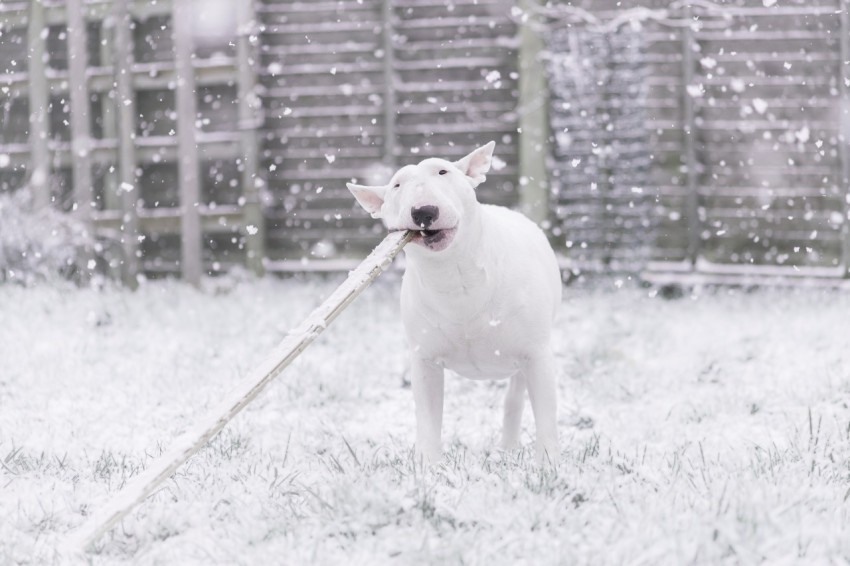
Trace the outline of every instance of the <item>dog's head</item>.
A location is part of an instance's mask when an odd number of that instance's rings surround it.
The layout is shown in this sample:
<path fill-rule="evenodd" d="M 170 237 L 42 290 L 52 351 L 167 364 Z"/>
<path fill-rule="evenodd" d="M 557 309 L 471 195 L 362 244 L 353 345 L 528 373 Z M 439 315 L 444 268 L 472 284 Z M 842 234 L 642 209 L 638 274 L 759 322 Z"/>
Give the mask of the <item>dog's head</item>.
<path fill-rule="evenodd" d="M 417 232 L 412 242 L 434 252 L 443 251 L 451 246 L 459 231 L 463 231 L 462 219 L 470 217 L 478 203 L 474 189 L 485 180 L 485 174 L 489 171 L 495 142 L 490 142 L 457 161 L 453 162 L 437 158 L 428 158 L 415 165 L 405 166 L 395 173 L 387 186 L 364 186 L 350 183 L 346 184 L 361 206 L 375 218 L 381 218 L 389 230 L 413 230 Z"/>

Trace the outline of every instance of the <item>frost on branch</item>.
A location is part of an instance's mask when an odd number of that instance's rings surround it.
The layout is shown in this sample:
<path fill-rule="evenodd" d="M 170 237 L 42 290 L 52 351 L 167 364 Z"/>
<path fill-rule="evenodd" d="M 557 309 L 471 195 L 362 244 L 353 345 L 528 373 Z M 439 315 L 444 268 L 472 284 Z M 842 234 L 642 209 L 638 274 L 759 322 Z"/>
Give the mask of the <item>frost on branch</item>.
<path fill-rule="evenodd" d="M 95 242 L 82 223 L 78 222 L 73 216 L 48 207 L 38 210 L 33 209 L 29 190 L 22 189 L 9 194 L 0 194 L 0 282 L 16 282 L 27 286 L 39 281 L 60 278 L 80 280 L 83 273 L 89 272 L 93 266 L 88 265 Z"/>

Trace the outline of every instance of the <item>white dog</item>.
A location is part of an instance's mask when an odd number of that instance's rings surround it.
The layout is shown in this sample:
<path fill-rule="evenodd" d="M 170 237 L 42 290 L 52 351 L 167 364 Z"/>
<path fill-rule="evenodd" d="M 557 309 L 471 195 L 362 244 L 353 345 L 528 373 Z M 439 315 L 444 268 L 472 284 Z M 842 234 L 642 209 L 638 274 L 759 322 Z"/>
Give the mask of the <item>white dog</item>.
<path fill-rule="evenodd" d="M 364 186 L 348 183 L 348 187 L 365 210 L 384 221 L 389 230 L 414 230 L 418 233 L 405 249 L 407 261 L 401 292 L 402 317 L 411 353 L 411 378 L 416 410 L 417 430 L 416 449 L 418 457 L 430 463 L 440 458 L 445 368 L 472 379 L 511 378 L 504 408 L 503 447 L 509 449 L 518 446 L 525 388 L 529 394 L 536 425 L 538 461 L 555 460 L 558 454 L 556 381 L 550 340 L 554 316 L 561 301 L 561 276 L 554 252 L 539 227 L 520 214 L 503 207 L 479 204 L 474 189 L 483 182 L 492 162 L 493 141 L 455 162 L 434 158 L 401 168 L 386 186 Z"/>

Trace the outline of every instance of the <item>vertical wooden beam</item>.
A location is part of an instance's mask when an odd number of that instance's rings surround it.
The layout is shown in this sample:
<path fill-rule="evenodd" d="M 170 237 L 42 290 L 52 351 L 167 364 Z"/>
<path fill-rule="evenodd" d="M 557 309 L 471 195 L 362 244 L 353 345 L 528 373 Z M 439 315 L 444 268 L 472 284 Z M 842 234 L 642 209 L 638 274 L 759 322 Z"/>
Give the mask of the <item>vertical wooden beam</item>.
<path fill-rule="evenodd" d="M 46 72 L 47 64 L 46 39 L 47 35 L 44 0 L 31 0 L 28 25 L 29 85 L 29 137 L 30 153 L 29 182 L 34 206 L 39 209 L 50 205 L 52 199 L 49 180 L 50 172 L 49 131 L 48 112 L 49 96 Z"/>
<path fill-rule="evenodd" d="M 193 64 L 194 54 L 193 22 L 196 15 L 193 9 L 192 0 L 172 0 L 172 29 L 175 59 L 178 155 L 181 213 L 181 266 L 184 279 L 194 285 L 199 284 L 202 270 L 202 236 L 199 209 L 201 197 L 200 193 L 199 160 L 196 132 L 197 109 L 194 68 Z"/>
<path fill-rule="evenodd" d="M 137 189 L 135 143 L 136 134 L 135 123 L 135 95 L 132 76 L 133 48 L 132 20 L 129 14 L 128 6 L 129 0 L 116 0 L 113 4 L 114 48 L 113 69 L 115 80 L 115 94 L 114 103 L 117 111 L 118 153 L 118 194 L 122 212 L 121 233 L 121 246 L 123 254 L 122 281 L 132 289 L 138 285 L 139 260 L 139 227 L 137 205 L 139 198 L 139 189 Z"/>
<path fill-rule="evenodd" d="M 116 88 L 102 94 L 100 98 L 100 109 L 102 121 L 103 139 L 108 140 L 118 140 L 119 136 L 116 100 L 117 96 Z M 116 26 L 115 17 L 116 9 L 113 3 L 113 17 L 104 19 L 101 33 L 100 54 L 100 59 L 103 66 L 113 65 L 113 88 L 117 79 L 117 67 L 115 63 L 115 39 L 114 35 Z M 118 210 L 121 206 L 119 195 L 119 177 L 117 159 L 111 161 L 110 166 L 104 173 L 104 210 Z"/>
<path fill-rule="evenodd" d="M 384 152 L 383 159 L 385 164 L 393 169 L 396 165 L 396 153 L 397 141 L 396 124 L 397 116 L 395 66 L 395 55 L 393 37 L 395 27 L 392 0 L 382 0 L 383 46 L 383 61 L 384 89 L 383 93 L 384 103 L 383 129 L 384 143 Z"/>
<path fill-rule="evenodd" d="M 93 198 L 93 189 L 91 163 L 91 147 L 90 102 L 87 75 L 88 60 L 86 23 L 84 18 L 82 0 L 67 0 L 67 44 L 69 72 L 69 85 L 74 206 L 78 217 L 85 222 L 90 221 L 92 208 L 96 205 Z"/>
<path fill-rule="evenodd" d="M 684 153 L 686 170 L 686 214 L 688 230 L 687 258 L 691 264 L 692 269 L 696 269 L 701 247 L 701 225 L 699 214 L 698 178 L 695 139 L 695 113 L 693 99 L 689 92 L 688 87 L 692 85 L 694 80 L 694 33 L 691 26 L 692 20 L 692 10 L 689 4 L 683 8 L 683 19 L 689 24 L 682 28 L 682 77 L 683 81 L 682 90 Z"/>
<path fill-rule="evenodd" d="M 521 0 L 520 5 L 522 9 L 523 17 L 519 32 L 519 173 L 519 198 L 521 211 L 532 220 L 541 224 L 549 218 L 549 190 L 546 160 L 549 153 L 548 94 L 547 75 L 541 56 L 544 46 L 543 39 L 535 27 L 543 25 L 537 13 L 540 7 L 540 0 Z"/>
<path fill-rule="evenodd" d="M 239 116 L 240 140 L 242 152 L 242 161 L 241 182 L 244 200 L 243 211 L 247 252 L 246 257 L 247 267 L 258 275 L 264 274 L 265 242 L 265 225 L 260 190 L 264 185 L 264 180 L 260 173 L 258 130 L 263 122 L 262 101 L 258 94 L 258 55 L 255 46 L 258 40 L 254 0 L 242 0 L 237 2 L 238 38 L 237 45 Z"/>
<path fill-rule="evenodd" d="M 839 153 L 841 169 L 841 181 L 843 192 L 843 220 L 841 230 L 843 278 L 850 278 L 850 11 L 850 0 L 840 0 L 840 76 L 838 81 L 840 90 L 840 112 Z"/>

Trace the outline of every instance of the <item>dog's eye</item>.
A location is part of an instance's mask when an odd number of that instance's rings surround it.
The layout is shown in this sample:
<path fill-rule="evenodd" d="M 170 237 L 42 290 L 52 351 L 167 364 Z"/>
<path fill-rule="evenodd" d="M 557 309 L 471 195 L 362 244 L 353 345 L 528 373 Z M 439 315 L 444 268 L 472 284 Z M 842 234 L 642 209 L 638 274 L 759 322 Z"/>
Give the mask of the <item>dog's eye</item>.
<path fill-rule="evenodd" d="M 447 170 L 440 170 L 439 173 L 439 175 L 445 175 L 447 172 Z"/>
<path fill-rule="evenodd" d="M 398 183 L 394 185 L 394 188 L 398 188 L 400 187 L 400 183 Z"/>

